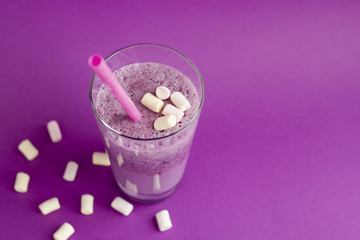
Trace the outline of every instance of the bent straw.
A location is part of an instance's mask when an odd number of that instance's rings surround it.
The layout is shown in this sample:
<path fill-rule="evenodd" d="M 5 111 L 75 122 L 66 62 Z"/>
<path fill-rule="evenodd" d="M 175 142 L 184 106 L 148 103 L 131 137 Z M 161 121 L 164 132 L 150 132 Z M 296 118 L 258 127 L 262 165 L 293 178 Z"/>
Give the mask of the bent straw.
<path fill-rule="evenodd" d="M 88 62 L 89 65 L 106 85 L 109 86 L 112 92 L 118 101 L 127 113 L 131 119 L 131 120 L 135 122 L 141 119 L 142 115 L 128 96 L 127 94 L 116 78 L 107 64 L 104 60 L 100 55 L 93 55 L 89 57 Z"/>

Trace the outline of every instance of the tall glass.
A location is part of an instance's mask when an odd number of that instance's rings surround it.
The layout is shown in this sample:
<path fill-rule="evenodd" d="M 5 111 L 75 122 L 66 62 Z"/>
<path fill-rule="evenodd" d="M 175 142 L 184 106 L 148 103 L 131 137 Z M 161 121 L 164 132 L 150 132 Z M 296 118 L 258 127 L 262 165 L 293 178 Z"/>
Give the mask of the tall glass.
<path fill-rule="evenodd" d="M 196 113 L 189 123 L 176 132 L 164 137 L 143 139 L 127 136 L 111 128 L 99 115 L 95 107 L 99 90 L 103 83 L 96 73 L 93 75 L 90 86 L 90 102 L 107 151 L 109 156 L 113 173 L 117 183 L 122 191 L 132 199 L 142 202 L 154 202 L 168 197 L 175 189 L 182 178 L 190 151 L 193 137 L 195 132 L 203 104 L 204 96 L 204 87 L 202 78 L 196 67 L 189 59 L 179 52 L 169 47 L 156 44 L 136 44 L 121 49 L 115 52 L 105 59 L 107 63 L 113 71 L 117 70 L 124 66 L 135 63 L 154 62 L 168 65 L 178 70 L 190 79 L 196 90 L 200 103 Z"/>

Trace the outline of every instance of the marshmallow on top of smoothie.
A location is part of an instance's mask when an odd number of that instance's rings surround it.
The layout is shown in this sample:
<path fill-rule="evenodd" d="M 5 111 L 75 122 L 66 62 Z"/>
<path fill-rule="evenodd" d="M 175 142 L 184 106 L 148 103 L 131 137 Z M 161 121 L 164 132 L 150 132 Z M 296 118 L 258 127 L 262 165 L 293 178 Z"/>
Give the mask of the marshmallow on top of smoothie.
<path fill-rule="evenodd" d="M 142 97 L 141 102 L 144 106 L 156 113 L 159 113 L 162 109 L 164 105 L 162 99 L 165 100 L 170 97 L 171 101 L 175 105 L 167 104 L 162 113 L 165 116 L 157 118 L 154 122 L 154 128 L 158 131 L 166 130 L 175 126 L 178 121 L 179 123 L 184 115 L 184 112 L 190 108 L 190 104 L 184 95 L 180 92 L 175 92 L 171 94 L 171 91 L 167 87 L 163 86 L 159 86 L 156 90 L 156 96 L 155 96 L 148 92 Z"/>

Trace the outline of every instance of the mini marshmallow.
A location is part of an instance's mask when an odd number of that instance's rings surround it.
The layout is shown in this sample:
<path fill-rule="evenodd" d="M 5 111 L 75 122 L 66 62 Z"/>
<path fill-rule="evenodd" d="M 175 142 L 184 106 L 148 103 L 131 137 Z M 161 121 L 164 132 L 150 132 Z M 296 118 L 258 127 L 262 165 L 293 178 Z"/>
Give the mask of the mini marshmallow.
<path fill-rule="evenodd" d="M 125 188 L 130 191 L 134 193 L 135 194 L 137 194 L 137 186 L 136 184 L 131 182 L 132 181 L 126 180 Z"/>
<path fill-rule="evenodd" d="M 74 181 L 79 167 L 77 163 L 73 161 L 69 161 L 67 164 L 65 171 L 63 176 L 64 180 L 71 182 Z"/>
<path fill-rule="evenodd" d="M 53 234 L 53 238 L 56 240 L 67 240 L 70 236 L 74 234 L 75 230 L 72 225 L 66 222 Z"/>
<path fill-rule="evenodd" d="M 153 192 L 159 192 L 161 189 L 160 180 L 160 176 L 159 174 L 155 174 L 153 177 Z"/>
<path fill-rule="evenodd" d="M 141 100 L 141 103 L 148 108 L 153 111 L 157 113 L 159 113 L 164 105 L 164 102 L 160 99 L 156 97 L 150 93 L 146 93 Z"/>
<path fill-rule="evenodd" d="M 110 166 L 110 162 L 109 157 L 107 153 L 98 152 L 94 152 L 92 156 L 92 162 L 94 165 L 109 166 Z"/>
<path fill-rule="evenodd" d="M 124 162 L 123 159 L 122 155 L 119 153 L 117 156 L 117 158 L 118 166 L 121 167 Z"/>
<path fill-rule="evenodd" d="M 166 210 L 159 211 L 161 212 L 156 213 L 155 218 L 156 216 L 157 223 L 160 231 L 166 231 L 172 228 L 172 224 L 168 210 L 164 209 Z"/>
<path fill-rule="evenodd" d="M 53 120 L 47 123 L 47 129 L 52 142 L 55 143 L 59 142 L 62 138 L 62 135 L 58 124 L 57 121 Z"/>
<path fill-rule="evenodd" d="M 57 197 L 55 197 L 50 199 L 49 199 L 43 202 L 38 206 L 40 210 L 43 215 L 46 215 L 50 213 L 59 209 L 60 209 L 60 205 L 59 201 Z"/>
<path fill-rule="evenodd" d="M 172 102 L 176 107 L 182 111 L 185 111 L 189 109 L 190 108 L 190 104 L 189 102 L 183 94 L 179 92 L 175 92 L 171 94 L 170 98 Z"/>
<path fill-rule="evenodd" d="M 16 176 L 16 178 L 14 186 L 15 191 L 19 192 L 20 193 L 26 193 L 28 189 L 28 185 L 30 180 L 30 176 L 26 173 L 22 172 L 18 172 Z"/>
<path fill-rule="evenodd" d="M 160 117 L 155 120 L 154 124 L 154 128 L 159 131 L 168 129 L 174 127 L 176 124 L 176 117 L 173 115 L 168 115 L 166 116 Z"/>
<path fill-rule="evenodd" d="M 184 112 L 174 106 L 170 104 L 167 104 L 164 108 L 162 112 L 163 115 L 174 115 L 176 117 L 176 121 L 179 122 L 180 122 L 183 116 L 184 116 Z"/>
<path fill-rule="evenodd" d="M 112 201 L 111 206 L 112 208 L 121 213 L 125 216 L 127 216 L 131 213 L 133 209 L 133 205 L 122 198 L 121 197 L 117 197 Z"/>
<path fill-rule="evenodd" d="M 171 93 L 169 89 L 167 87 L 163 86 L 158 86 L 160 87 L 157 87 L 156 91 L 156 95 L 159 99 L 164 100 L 168 99 L 169 98 Z"/>
<path fill-rule="evenodd" d="M 39 152 L 28 139 L 26 139 L 22 141 L 18 146 L 19 151 L 27 158 L 27 160 L 31 161 L 37 157 L 39 153 Z"/>
<path fill-rule="evenodd" d="M 94 198 L 92 195 L 88 194 L 83 194 L 81 197 L 81 213 L 85 215 L 89 215 L 93 214 L 93 210 Z"/>

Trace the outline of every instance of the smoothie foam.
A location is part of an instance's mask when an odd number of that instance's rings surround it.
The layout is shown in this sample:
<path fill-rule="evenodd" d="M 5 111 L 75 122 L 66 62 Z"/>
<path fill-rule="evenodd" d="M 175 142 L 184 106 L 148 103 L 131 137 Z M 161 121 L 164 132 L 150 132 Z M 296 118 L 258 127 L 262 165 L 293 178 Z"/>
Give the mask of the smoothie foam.
<path fill-rule="evenodd" d="M 96 109 L 101 118 L 112 128 L 122 134 L 130 137 L 143 139 L 163 137 L 179 130 L 184 126 L 188 124 L 195 115 L 199 107 L 200 101 L 195 88 L 189 79 L 179 71 L 167 65 L 156 63 L 137 63 L 125 66 L 113 73 L 115 75 L 143 116 L 141 120 L 137 122 L 132 122 L 124 110 L 111 92 L 111 89 L 104 84 L 99 91 L 96 105 Z M 155 91 L 158 86 L 165 86 L 172 92 L 180 92 L 189 100 L 191 107 L 185 114 L 181 122 L 174 127 L 164 131 L 156 131 L 153 126 L 155 119 L 163 115 L 161 113 L 157 114 L 153 112 L 139 102 L 145 93 L 149 92 L 155 95 Z M 164 100 L 165 104 L 170 103 L 170 100 Z"/>

